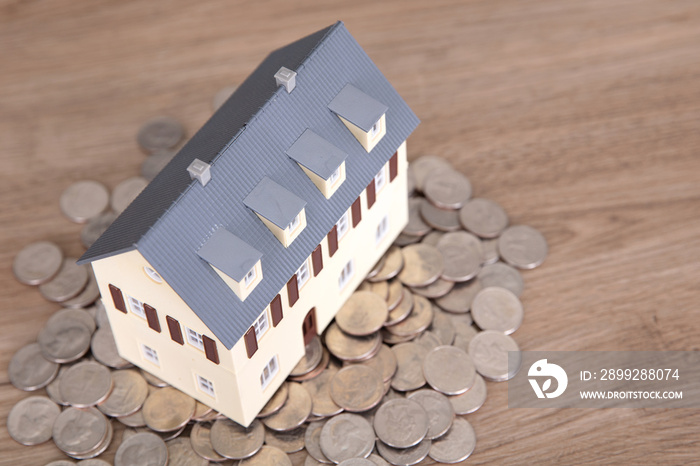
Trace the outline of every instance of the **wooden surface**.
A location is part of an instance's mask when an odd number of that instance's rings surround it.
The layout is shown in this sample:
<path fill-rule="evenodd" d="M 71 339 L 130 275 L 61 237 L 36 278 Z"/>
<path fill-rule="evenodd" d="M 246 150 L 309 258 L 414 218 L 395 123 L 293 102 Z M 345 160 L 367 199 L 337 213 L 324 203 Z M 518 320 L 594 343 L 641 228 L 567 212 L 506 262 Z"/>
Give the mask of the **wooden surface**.
<path fill-rule="evenodd" d="M 529 224 L 544 232 L 551 253 L 542 267 L 525 273 L 525 324 L 513 335 L 523 350 L 700 350 L 700 4 L 696 0 L 563 2 L 556 0 L 354 2 L 351 10 L 333 2 L 289 2 L 161 1 L 5 1 L 0 2 L 0 201 L 0 329 L 0 464 L 42 464 L 64 456 L 50 443 L 35 447 L 22 447 L 9 439 L 4 422 L 12 404 L 29 395 L 10 386 L 5 369 L 14 351 L 35 339 L 38 331 L 57 306 L 43 300 L 36 289 L 16 283 L 11 272 L 11 260 L 21 247 L 36 240 L 55 240 L 69 256 L 83 253 L 77 237 L 81 228 L 60 215 L 57 198 L 73 182 L 90 177 L 111 187 L 137 173 L 144 156 L 135 145 L 135 131 L 150 117 L 166 114 L 182 120 L 191 134 L 210 117 L 212 96 L 223 86 L 241 82 L 269 51 L 341 19 L 423 122 L 409 140 L 409 159 L 425 153 L 441 154 L 472 179 L 476 195 L 494 199 L 505 207 L 513 223 Z M 505 384 L 490 384 L 486 406 L 468 417 L 479 438 L 471 461 L 509 463 L 575 463 L 590 462 L 683 463 L 700 458 L 697 440 L 700 409 L 508 410 Z M 119 440 L 117 435 L 105 458 L 111 460 Z"/>

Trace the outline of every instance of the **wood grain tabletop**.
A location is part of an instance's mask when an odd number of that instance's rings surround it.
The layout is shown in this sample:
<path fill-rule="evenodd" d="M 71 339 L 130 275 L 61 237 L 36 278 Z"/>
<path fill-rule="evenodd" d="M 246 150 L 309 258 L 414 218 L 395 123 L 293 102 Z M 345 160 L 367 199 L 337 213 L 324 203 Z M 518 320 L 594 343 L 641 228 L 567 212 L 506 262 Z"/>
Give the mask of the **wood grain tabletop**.
<path fill-rule="evenodd" d="M 562 2 L 557 0 L 426 0 L 331 2 L 265 0 L 260 2 L 222 1 L 3 0 L 0 6 L 0 327 L 0 465 L 42 465 L 65 456 L 50 442 L 36 447 L 23 447 L 10 439 L 4 422 L 13 404 L 28 396 L 8 383 L 7 366 L 14 351 L 36 339 L 38 331 L 57 306 L 44 300 L 36 289 L 16 282 L 11 272 L 12 259 L 23 246 L 38 240 L 55 241 L 69 257 L 81 255 L 80 228 L 60 214 L 57 197 L 72 182 L 91 178 L 111 187 L 137 173 L 144 158 L 134 139 L 139 126 L 151 117 L 168 114 L 182 121 L 190 136 L 211 116 L 213 95 L 224 86 L 240 83 L 270 51 L 341 19 L 422 121 L 408 142 L 409 160 L 423 154 L 442 155 L 471 179 L 476 196 L 494 199 L 507 210 L 512 223 L 531 225 L 544 233 L 551 249 L 543 266 L 525 273 L 525 322 L 513 336 L 523 350 L 700 350 L 700 3 L 695 0 Z M 699 461 L 700 409 L 507 409 L 507 384 L 488 383 L 488 402 L 468 419 L 478 435 L 476 450 L 467 462 L 535 464 L 622 463 L 686 463 Z M 111 462 L 122 434 L 119 429 L 104 458 Z M 294 464 L 303 464 L 304 454 L 295 454 Z"/>

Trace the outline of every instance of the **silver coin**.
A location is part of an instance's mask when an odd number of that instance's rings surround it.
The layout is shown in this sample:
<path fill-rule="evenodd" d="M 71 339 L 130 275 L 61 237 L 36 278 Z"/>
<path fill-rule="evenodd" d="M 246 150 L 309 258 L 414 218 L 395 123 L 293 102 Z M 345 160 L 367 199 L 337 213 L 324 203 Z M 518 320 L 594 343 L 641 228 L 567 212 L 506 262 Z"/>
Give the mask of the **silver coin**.
<path fill-rule="evenodd" d="M 84 308 L 96 302 L 96 300 L 100 297 L 100 293 L 98 284 L 91 267 L 86 270 L 88 270 L 88 281 L 84 289 L 79 294 L 72 298 L 62 302 L 61 305 L 68 308 Z M 94 319 L 90 318 L 94 321 Z"/>
<path fill-rule="evenodd" d="M 433 442 L 429 454 L 432 459 L 441 463 L 458 463 L 468 458 L 474 450 L 476 445 L 476 435 L 471 425 L 468 421 L 462 418 L 456 418 L 450 430 L 441 438 Z"/>
<path fill-rule="evenodd" d="M 431 232 L 424 236 L 421 240 L 422 243 L 427 244 L 434 246 L 436 246 L 440 239 L 445 233 L 446 232 L 436 231 L 431 231 Z"/>
<path fill-rule="evenodd" d="M 54 442 L 59 449 L 71 456 L 80 456 L 88 453 L 100 447 L 108 435 L 109 423 L 106 417 L 95 408 L 80 409 L 72 407 L 68 407 L 59 414 L 54 423 L 52 434 Z"/>
<path fill-rule="evenodd" d="M 46 386 L 56 377 L 59 369 L 59 364 L 48 360 L 43 357 L 40 345 L 37 343 L 32 343 L 23 347 L 14 354 L 10 362 L 8 369 L 8 376 L 11 382 L 16 388 L 26 391 L 34 391 Z"/>
<path fill-rule="evenodd" d="M 118 216 L 114 213 L 110 211 L 100 214 L 90 219 L 82 229 L 80 237 L 82 243 L 86 248 L 90 248 L 94 243 L 107 229 L 114 221 Z"/>
<path fill-rule="evenodd" d="M 219 419 L 214 422 L 211 429 L 210 437 L 213 448 L 220 454 L 225 457 L 233 459 L 240 459 L 247 458 L 253 455 L 262 448 L 265 438 L 265 429 L 260 421 L 256 419 L 247 428 L 240 425 L 229 419 Z"/>
<path fill-rule="evenodd" d="M 436 333 L 431 331 L 424 331 L 419 337 L 415 339 L 415 343 L 416 343 L 424 347 L 426 351 L 430 351 L 435 348 L 442 345 L 442 343 Z"/>
<path fill-rule="evenodd" d="M 90 347 L 94 358 L 100 363 L 112 368 L 119 369 L 126 368 L 131 366 L 130 362 L 120 357 L 116 345 L 112 331 L 109 325 L 104 325 L 97 330 L 92 336 Z"/>
<path fill-rule="evenodd" d="M 420 207 L 421 207 L 420 214 L 425 223 L 438 230 L 447 232 L 461 229 L 458 211 L 451 209 L 443 209 L 435 206 L 429 202 L 423 202 Z"/>
<path fill-rule="evenodd" d="M 476 198 L 471 200 L 459 210 L 459 219 L 463 227 L 482 238 L 495 238 L 499 236 L 508 225 L 508 216 L 501 206 L 492 200 L 481 198 Z"/>
<path fill-rule="evenodd" d="M 148 384 L 152 385 L 150 386 L 161 388 L 169 386 L 170 385 L 159 378 L 149 372 L 140 369 L 140 372 Z"/>
<path fill-rule="evenodd" d="M 141 176 L 149 182 L 153 180 L 174 157 L 176 155 L 176 151 L 166 150 L 162 150 L 147 156 L 142 163 L 141 168 Z"/>
<path fill-rule="evenodd" d="M 461 349 L 468 353 L 469 344 L 473 338 L 473 337 L 477 335 L 478 331 L 474 326 L 469 323 L 463 322 L 454 322 L 455 338 L 452 345 Z"/>
<path fill-rule="evenodd" d="M 447 294 L 454 286 L 455 282 L 450 281 L 440 278 L 428 286 L 422 287 L 416 287 L 411 289 L 413 293 L 424 297 L 434 299 L 439 298 Z"/>
<path fill-rule="evenodd" d="M 60 208 L 64 215 L 72 221 L 78 223 L 83 223 L 105 211 L 109 204 L 109 192 L 103 184 L 90 180 L 85 180 L 74 183 L 64 190 L 59 199 Z"/>
<path fill-rule="evenodd" d="M 358 363 L 374 368 L 377 373 L 381 375 L 383 382 L 387 382 L 390 381 L 396 372 L 397 368 L 397 361 L 395 355 L 387 345 L 383 345 L 374 357 Z"/>
<path fill-rule="evenodd" d="M 137 136 L 137 141 L 139 145 L 145 152 L 149 153 L 174 148 L 181 140 L 184 136 L 184 129 L 181 123 L 172 117 L 163 116 L 152 119 L 146 122 L 139 130 Z"/>
<path fill-rule="evenodd" d="M 498 237 L 493 239 L 482 239 L 481 242 L 483 253 L 483 265 L 493 264 L 497 262 L 500 258 L 498 250 Z"/>
<path fill-rule="evenodd" d="M 426 380 L 431 387 L 440 392 L 447 395 L 456 395 L 464 392 L 470 389 L 474 384 L 476 377 L 476 371 L 471 359 L 467 353 L 461 349 L 453 346 L 441 346 L 429 352 L 426 356 L 423 363 L 423 370 Z"/>
<path fill-rule="evenodd" d="M 420 236 L 412 236 L 402 233 L 400 233 L 396 239 L 393 244 L 396 246 L 402 247 L 422 241 Z"/>
<path fill-rule="evenodd" d="M 239 466 L 292 466 L 292 462 L 287 454 L 281 450 L 275 447 L 264 445 L 259 452 L 254 455 L 239 462 Z"/>
<path fill-rule="evenodd" d="M 15 404 L 9 413 L 7 420 L 7 426 L 8 432 L 14 440 L 24 445 L 36 445 L 51 440 L 53 425 L 60 412 L 59 406 L 48 398 L 43 396 L 33 396 L 24 399 Z"/>
<path fill-rule="evenodd" d="M 409 399 L 401 398 L 388 401 L 382 404 L 377 411 L 374 418 L 374 429 L 378 438 L 387 445 L 397 448 L 407 448 L 416 445 L 425 438 L 429 428 L 429 419 L 427 413 L 421 404 Z"/>
<path fill-rule="evenodd" d="M 320 421 L 310 422 L 307 427 L 304 437 L 304 441 L 305 447 L 310 456 L 320 463 L 329 464 L 333 462 L 327 458 L 321 449 L 320 444 L 320 438 L 323 427 L 327 421 L 321 419 Z"/>
<path fill-rule="evenodd" d="M 134 435 L 128 438 L 120 445 L 115 454 L 114 461 L 114 466 L 132 466 L 138 464 L 153 466 L 164 466 L 168 464 L 168 449 L 166 444 L 158 435 L 148 432 L 142 432 Z"/>
<path fill-rule="evenodd" d="M 427 202 L 423 197 L 416 197 L 414 198 L 410 198 L 408 202 L 408 213 L 409 217 L 408 222 L 402 233 L 405 236 L 422 237 L 431 231 L 431 226 L 425 223 L 421 214 L 422 204 Z"/>
<path fill-rule="evenodd" d="M 26 245 L 15 257 L 13 263 L 13 272 L 18 281 L 25 284 L 32 285 L 39 285 L 52 279 L 59 271 L 63 263 L 63 254 L 60 248 L 56 244 L 46 241 L 42 241 Z"/>
<path fill-rule="evenodd" d="M 371 425 L 361 416 L 355 414 L 343 413 L 328 420 L 323 427 L 320 436 L 320 446 L 322 451 L 327 458 L 335 463 L 339 463 L 346 459 L 358 457 L 366 458 L 371 452 L 373 448 L 375 439 L 375 435 Z"/>
<path fill-rule="evenodd" d="M 485 379 L 493 381 L 505 381 L 515 376 L 519 367 L 512 371 L 509 370 L 508 357 L 509 351 L 517 352 L 519 356 L 520 349 L 514 339 L 501 332 L 490 330 L 485 330 L 477 334 L 471 341 L 469 345 L 469 354 L 472 359 L 477 372 L 482 375 Z"/>
<path fill-rule="evenodd" d="M 442 309 L 454 313 L 465 313 L 469 312 L 474 297 L 482 287 L 480 282 L 477 280 L 471 280 L 471 281 L 455 284 L 454 288 L 444 296 L 435 300 L 436 304 Z"/>
<path fill-rule="evenodd" d="M 467 391 L 462 394 L 448 397 L 455 413 L 459 415 L 463 415 L 472 413 L 476 411 L 485 403 L 487 396 L 487 388 L 484 379 L 477 373 L 475 384 Z"/>
<path fill-rule="evenodd" d="M 390 466 L 390 464 L 380 456 L 376 453 L 372 453 L 368 458 L 375 466 Z"/>
<path fill-rule="evenodd" d="M 302 450 L 304 447 L 304 441 L 306 429 L 306 426 L 302 426 L 298 428 L 290 431 L 280 432 L 272 430 L 267 430 L 265 433 L 265 444 L 278 448 L 286 453 L 293 453 Z"/>
<path fill-rule="evenodd" d="M 450 317 L 436 305 L 432 305 L 433 313 L 433 319 L 430 328 L 430 330 L 436 334 L 442 345 L 450 345 L 453 343 L 455 336 L 455 329 L 452 321 Z"/>
<path fill-rule="evenodd" d="M 518 225 L 507 228 L 499 238 L 499 252 L 504 261 L 515 267 L 523 269 L 531 269 L 537 267 L 545 260 L 548 250 L 547 242 L 543 235 L 538 231 L 531 227 L 524 225 Z"/>
<path fill-rule="evenodd" d="M 408 395 L 408 399 L 416 402 L 422 406 L 428 416 L 428 430 L 425 438 L 433 440 L 442 436 L 449 430 L 453 422 L 455 415 L 452 405 L 446 396 L 433 390 L 426 389 L 422 389 Z"/>
<path fill-rule="evenodd" d="M 96 328 L 96 324 L 93 318 L 89 314 L 89 313 L 82 309 L 65 308 L 57 311 L 51 316 L 47 322 L 47 324 L 52 323 L 57 323 L 62 320 L 66 319 L 78 321 L 82 323 L 88 329 L 90 333 L 94 332 Z"/>
<path fill-rule="evenodd" d="M 421 462 L 422 460 L 426 458 L 431 446 L 431 440 L 425 439 L 417 445 L 404 449 L 394 448 L 387 445 L 380 441 L 377 442 L 377 450 L 381 456 L 395 466 L 411 466 Z"/>
<path fill-rule="evenodd" d="M 427 286 L 437 280 L 443 272 L 444 264 L 444 260 L 442 255 L 436 247 L 421 243 L 417 243 L 404 247 L 401 251 L 403 258 L 404 264 L 402 269 L 398 276 L 399 280 L 405 285 L 415 287 Z"/>
<path fill-rule="evenodd" d="M 38 335 L 38 342 L 41 348 L 42 355 L 51 362 L 64 363 L 75 361 L 84 355 L 90 347 L 91 331 L 79 320 L 71 318 L 63 318 L 65 319 L 51 321 L 47 322 Z"/>
<path fill-rule="evenodd" d="M 433 155 L 424 155 L 410 162 L 409 166 L 409 170 L 413 175 L 415 183 L 415 189 L 423 192 L 426 178 L 437 170 L 451 170 L 453 169 L 450 163 L 443 158 Z"/>
<path fill-rule="evenodd" d="M 212 108 L 215 113 L 231 96 L 237 90 L 238 86 L 233 86 L 227 86 L 219 90 L 214 96 L 212 102 Z"/>
<path fill-rule="evenodd" d="M 523 320 L 523 307 L 517 296 L 507 289 L 498 287 L 488 287 L 481 290 L 473 300 L 471 313 L 475 323 L 483 330 L 497 330 L 509 335 L 519 328 Z"/>
<path fill-rule="evenodd" d="M 450 170 L 438 170 L 430 174 L 425 181 L 424 192 L 427 199 L 436 206 L 447 209 L 459 209 L 469 200 L 472 190 L 470 181 L 462 174 L 456 171 Z"/>
<path fill-rule="evenodd" d="M 60 394 L 62 398 L 72 406 L 79 408 L 85 408 L 93 406 L 104 401 L 112 390 L 113 384 L 111 373 L 106 367 L 96 362 L 86 361 L 74 365 L 68 369 L 60 384 Z"/>
<path fill-rule="evenodd" d="M 304 375 L 312 371 L 318 366 L 322 359 L 323 353 L 322 344 L 319 337 L 313 337 L 307 346 L 305 346 L 305 354 L 293 369 L 289 375 L 293 377 Z"/>
<path fill-rule="evenodd" d="M 339 462 L 339 466 L 375 466 L 374 462 L 364 458 L 351 458 L 345 460 L 340 463 Z"/>
<path fill-rule="evenodd" d="M 523 279 L 521 273 L 515 268 L 501 262 L 498 262 L 493 264 L 484 266 L 480 271 L 478 275 L 478 279 L 483 288 L 495 286 L 508 289 L 518 297 L 522 294 L 524 287 Z"/>
<path fill-rule="evenodd" d="M 206 459 L 198 455 L 193 448 L 189 437 L 179 437 L 166 442 L 168 457 L 168 466 L 209 466 L 209 460 Z"/>
<path fill-rule="evenodd" d="M 66 370 L 71 366 L 67 365 L 61 365 L 59 369 L 58 374 L 46 387 L 46 392 L 50 399 L 59 405 L 64 406 L 69 406 L 68 402 L 64 400 L 60 394 L 60 385 L 61 377 L 65 374 Z"/>
<path fill-rule="evenodd" d="M 211 423 L 207 422 L 196 422 L 193 426 L 190 435 L 190 439 L 192 447 L 198 455 L 216 463 L 223 462 L 226 458 L 218 454 L 214 449 L 211 443 L 210 435 L 211 427 Z"/>
<path fill-rule="evenodd" d="M 343 411 L 343 408 L 337 405 L 333 400 L 330 393 L 330 383 L 333 377 L 337 373 L 337 369 L 330 368 L 325 370 L 318 376 L 306 381 L 302 382 L 303 387 L 307 390 L 312 399 L 312 415 L 321 416 L 328 416 L 338 414 Z"/>
<path fill-rule="evenodd" d="M 111 200 L 111 207 L 114 212 L 118 214 L 122 213 L 141 192 L 148 184 L 148 182 L 145 178 L 138 176 L 127 179 L 118 184 L 113 190 Z"/>
<path fill-rule="evenodd" d="M 111 464 L 106 461 L 100 459 L 94 458 L 90 458 L 92 459 L 87 459 L 79 461 L 77 464 L 80 466 L 111 466 L 109 465 Z"/>
<path fill-rule="evenodd" d="M 108 415 L 113 416 L 127 416 L 134 413 L 140 409 L 148 396 L 148 390 L 147 383 L 143 376 L 137 371 L 133 370 L 122 370 L 112 372 L 113 388 L 109 395 L 98 407 L 99 410 Z"/>
<path fill-rule="evenodd" d="M 457 231 L 444 234 L 436 246 L 444 258 L 444 265 L 442 273 L 442 278 L 455 282 L 464 282 L 469 280 L 476 276 L 480 269 L 483 261 L 483 252 L 480 241 L 476 236 L 464 231 Z"/>
<path fill-rule="evenodd" d="M 312 399 L 308 392 L 300 383 L 288 382 L 289 392 L 287 400 L 281 409 L 275 413 L 261 420 L 268 428 L 279 431 L 285 431 L 295 429 L 305 422 L 311 413 L 312 405 Z"/>
<path fill-rule="evenodd" d="M 333 401 L 344 409 L 349 412 L 361 412 L 366 411 L 379 404 L 384 393 L 382 376 L 378 371 L 368 366 L 358 364 L 344 367 L 336 373 L 331 381 L 330 388 L 330 393 Z"/>
<path fill-rule="evenodd" d="M 72 257 L 64 259 L 61 267 L 56 275 L 49 281 L 39 285 L 39 290 L 43 297 L 52 302 L 63 302 L 78 295 L 86 287 L 88 280 L 88 271 L 87 266 L 75 264 L 77 259 Z"/>
<path fill-rule="evenodd" d="M 390 348 L 394 354 L 397 360 L 398 367 L 395 375 L 391 382 L 391 387 L 399 391 L 406 391 L 418 389 L 424 385 L 426 381 L 422 370 L 423 362 L 427 352 L 425 348 L 415 343 L 401 343 Z"/>

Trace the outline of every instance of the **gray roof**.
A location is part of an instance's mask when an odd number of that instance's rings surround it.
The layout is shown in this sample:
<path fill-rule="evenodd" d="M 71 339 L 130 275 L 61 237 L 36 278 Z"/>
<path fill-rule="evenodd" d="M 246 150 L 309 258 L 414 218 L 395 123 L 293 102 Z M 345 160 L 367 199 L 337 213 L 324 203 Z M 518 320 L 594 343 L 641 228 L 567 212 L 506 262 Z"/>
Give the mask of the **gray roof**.
<path fill-rule="evenodd" d="M 243 335 L 317 245 L 323 242 L 328 232 L 418 124 L 417 118 L 341 23 L 332 26 L 271 53 L 231 97 L 192 138 L 166 167 L 80 259 L 81 264 L 136 248 L 229 350 Z M 213 269 L 197 253 L 221 226 L 263 254 L 261 261 L 264 278 L 242 303 Z M 285 248 L 254 213 L 242 201 L 264 177 L 268 177 L 306 202 L 307 226 L 289 247 Z M 326 199 L 297 164 L 284 154 L 307 128 L 346 152 L 346 179 L 330 199 Z M 345 126 L 328 108 L 328 104 L 349 83 L 388 106 L 386 113 L 387 133 L 372 151 L 371 158 Z M 211 180 L 205 187 L 190 178 L 186 167 L 196 158 L 211 164 Z M 275 85 L 274 75 L 282 65 L 297 72 L 296 87 L 291 93 Z"/>
<path fill-rule="evenodd" d="M 371 97 L 351 84 L 347 84 L 333 99 L 328 105 L 329 109 L 364 131 L 369 132 L 372 127 L 387 111 L 388 107 L 384 104 Z"/>
<path fill-rule="evenodd" d="M 241 282 L 246 275 L 262 257 L 262 253 L 248 244 L 225 228 L 218 228 L 206 242 L 197 252 L 199 256 L 217 268 L 237 282 Z"/>
<path fill-rule="evenodd" d="M 326 180 L 339 168 L 348 155 L 331 143 L 315 133 L 310 129 L 306 129 L 302 134 L 292 145 L 286 152 L 288 156 L 315 174 Z"/>
<path fill-rule="evenodd" d="M 305 207 L 306 202 L 284 187 L 269 178 L 270 177 L 264 176 L 246 197 L 243 201 L 245 205 L 271 222 L 280 228 L 285 229 L 300 212 Z"/>

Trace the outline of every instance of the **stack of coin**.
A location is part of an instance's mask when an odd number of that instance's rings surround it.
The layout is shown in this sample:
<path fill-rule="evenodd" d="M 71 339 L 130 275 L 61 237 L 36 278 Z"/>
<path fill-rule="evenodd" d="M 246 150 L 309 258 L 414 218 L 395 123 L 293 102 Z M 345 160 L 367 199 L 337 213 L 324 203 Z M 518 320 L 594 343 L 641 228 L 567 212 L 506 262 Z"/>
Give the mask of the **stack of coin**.
<path fill-rule="evenodd" d="M 306 449 L 305 464 L 412 465 L 429 458 L 451 464 L 465 460 L 475 450 L 476 434 L 464 416 L 479 409 L 488 397 L 486 381 L 510 380 L 520 368 L 508 366 L 508 351 L 520 351 L 512 336 L 525 316 L 520 298 L 524 285 L 519 269 L 530 269 L 542 263 L 548 251 L 543 235 L 527 225 L 510 226 L 505 211 L 494 201 L 472 197 L 470 181 L 438 156 L 420 156 L 409 168 L 409 224 L 340 310 L 321 338 L 313 338 L 306 346 L 305 356 L 247 429 L 120 358 L 91 270 L 78 266 L 54 244 L 44 241 L 28 245 L 14 258 L 13 271 L 19 282 L 37 286 L 46 299 L 62 304 L 39 332 L 38 341 L 21 348 L 13 357 L 7 372 L 13 385 L 28 392 L 45 388 L 49 397 L 33 396 L 18 402 L 6 422 L 12 439 L 29 446 L 52 439 L 61 450 L 75 459 L 94 458 L 108 447 L 113 437 L 112 418 L 126 426 L 114 464 L 131 464 L 141 451 L 150 451 L 149 464 L 206 464 L 237 460 L 242 464 L 291 464 L 288 454 Z M 87 248 L 171 158 L 185 131 L 174 119 L 159 117 L 142 127 L 136 141 L 149 156 L 139 177 L 128 178 L 110 194 L 98 183 L 86 180 L 70 186 L 61 197 L 61 209 L 72 221 L 86 223 L 80 238 Z M 224 89 L 217 97 L 215 107 L 232 91 Z"/>

